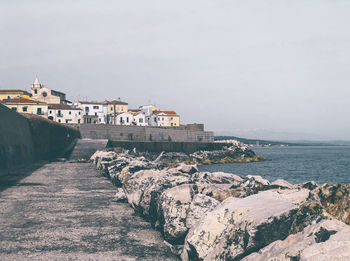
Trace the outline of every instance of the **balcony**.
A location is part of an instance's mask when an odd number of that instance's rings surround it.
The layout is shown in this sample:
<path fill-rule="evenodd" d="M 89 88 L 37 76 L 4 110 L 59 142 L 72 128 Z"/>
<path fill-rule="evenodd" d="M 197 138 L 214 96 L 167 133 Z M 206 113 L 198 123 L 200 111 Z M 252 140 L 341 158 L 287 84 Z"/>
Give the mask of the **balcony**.
<path fill-rule="evenodd" d="M 61 114 L 57 113 L 56 116 L 59 117 L 63 117 L 63 114 Z"/>

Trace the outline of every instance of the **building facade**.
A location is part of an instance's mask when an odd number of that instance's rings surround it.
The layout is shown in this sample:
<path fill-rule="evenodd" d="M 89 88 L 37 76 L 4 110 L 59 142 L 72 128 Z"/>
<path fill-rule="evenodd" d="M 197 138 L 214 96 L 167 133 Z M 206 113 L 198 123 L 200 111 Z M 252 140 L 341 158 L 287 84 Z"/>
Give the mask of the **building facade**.
<path fill-rule="evenodd" d="M 107 108 L 107 123 L 110 124 L 117 125 L 121 125 L 119 124 L 118 123 L 118 119 L 120 123 L 120 116 L 117 120 L 118 115 L 124 113 L 128 112 L 128 103 L 118 100 L 114 100 L 112 101 L 106 101 L 105 104 Z"/>
<path fill-rule="evenodd" d="M 50 104 L 66 104 L 70 102 L 66 100 L 66 95 L 63 93 L 58 91 L 52 90 L 46 87 L 38 81 L 37 77 L 32 85 L 31 90 L 32 98 L 41 102 L 44 102 Z"/>
<path fill-rule="evenodd" d="M 45 103 L 29 99 L 23 98 L 15 98 L 11 99 L 6 99 L 1 102 L 3 104 L 12 110 L 22 113 L 34 114 L 42 116 L 46 118 L 47 118 L 48 105 Z"/>
<path fill-rule="evenodd" d="M 48 107 L 48 119 L 52 120 L 59 123 L 74 124 L 78 124 L 82 123 L 82 109 L 78 108 L 75 108 L 68 105 L 62 104 L 50 104 Z"/>
<path fill-rule="evenodd" d="M 82 121 L 83 124 L 106 124 L 106 118 L 105 113 L 104 104 L 100 102 L 79 101 L 76 106 L 76 107 L 81 109 L 83 114 Z"/>
<path fill-rule="evenodd" d="M 20 97 L 28 99 L 30 99 L 31 95 L 31 94 L 26 91 L 22 90 L 0 90 L 0 100 L 11 99 L 16 98 L 20 98 Z"/>

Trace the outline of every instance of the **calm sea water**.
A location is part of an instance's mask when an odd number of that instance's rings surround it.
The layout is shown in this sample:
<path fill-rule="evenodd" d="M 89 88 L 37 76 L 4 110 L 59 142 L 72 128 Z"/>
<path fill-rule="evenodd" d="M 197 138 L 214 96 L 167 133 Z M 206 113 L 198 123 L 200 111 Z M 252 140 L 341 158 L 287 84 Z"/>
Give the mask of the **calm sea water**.
<path fill-rule="evenodd" d="M 332 184 L 341 183 L 350 183 L 350 146 L 317 146 L 313 147 L 278 147 L 252 148 L 259 155 L 268 158 L 268 161 L 248 163 L 219 164 L 199 166 L 199 170 L 213 172 L 220 171 L 237 174 L 243 176 L 251 174 L 255 175 L 259 175 L 271 181 L 280 178 L 294 184 L 312 180 L 316 181 L 319 184 L 328 183 Z"/>

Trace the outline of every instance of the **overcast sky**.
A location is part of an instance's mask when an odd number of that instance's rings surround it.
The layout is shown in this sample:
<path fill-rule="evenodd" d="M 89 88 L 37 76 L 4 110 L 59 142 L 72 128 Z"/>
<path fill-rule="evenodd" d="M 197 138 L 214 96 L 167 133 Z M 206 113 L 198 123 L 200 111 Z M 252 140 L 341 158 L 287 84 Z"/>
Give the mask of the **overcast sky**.
<path fill-rule="evenodd" d="M 65 92 L 69 100 L 94 100 L 101 101 L 120 97 L 134 107 L 143 104 L 154 103 L 162 109 L 174 110 L 180 114 L 182 123 L 198 122 L 205 123 L 207 129 L 249 137 L 278 132 L 282 138 L 311 138 L 350 139 L 350 1 L 346 0 L 239 0 L 178 0 L 174 1 L 160 0 L 88 1 L 0 0 L 0 89 L 28 89 L 36 76 L 47 87 Z"/>

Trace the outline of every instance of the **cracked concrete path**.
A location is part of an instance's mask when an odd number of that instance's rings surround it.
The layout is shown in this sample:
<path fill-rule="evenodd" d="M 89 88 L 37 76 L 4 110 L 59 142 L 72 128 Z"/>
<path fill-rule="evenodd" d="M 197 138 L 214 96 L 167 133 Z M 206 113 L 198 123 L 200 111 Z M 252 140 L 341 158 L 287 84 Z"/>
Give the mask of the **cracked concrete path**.
<path fill-rule="evenodd" d="M 54 162 L 42 166 L 26 177 L 2 191 L 0 195 L 0 260 L 177 260 L 165 245 L 159 232 L 153 230 L 148 223 L 134 213 L 127 204 L 112 202 L 115 191 L 115 187 L 95 170 L 91 164 L 87 163 Z M 6 184 L 6 177 L 0 177 L 0 182 Z"/>

